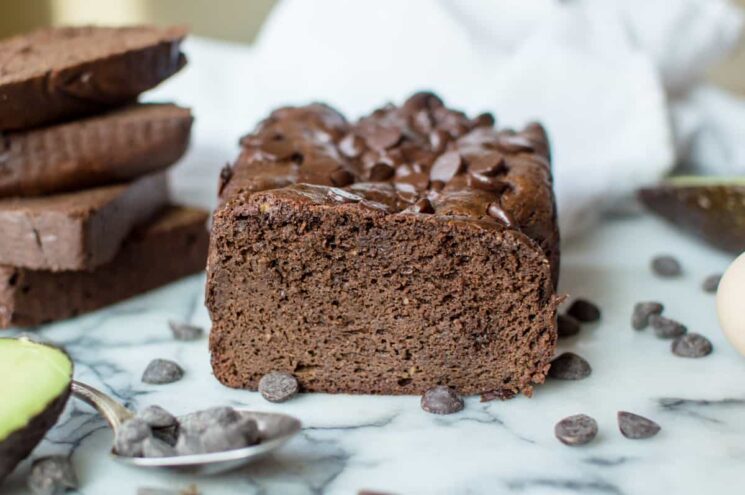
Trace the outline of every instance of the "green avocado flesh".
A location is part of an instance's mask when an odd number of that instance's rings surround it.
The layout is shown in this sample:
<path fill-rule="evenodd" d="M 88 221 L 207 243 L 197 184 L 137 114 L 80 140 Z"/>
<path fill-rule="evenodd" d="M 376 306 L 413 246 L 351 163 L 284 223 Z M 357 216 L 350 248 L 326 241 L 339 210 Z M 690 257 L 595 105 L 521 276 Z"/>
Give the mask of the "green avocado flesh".
<path fill-rule="evenodd" d="M 61 350 L 55 347 L 30 341 L 25 339 L 0 338 L 0 481 L 13 469 L 18 462 L 27 456 L 56 422 L 69 396 L 72 380 L 73 364 L 69 357 Z"/>

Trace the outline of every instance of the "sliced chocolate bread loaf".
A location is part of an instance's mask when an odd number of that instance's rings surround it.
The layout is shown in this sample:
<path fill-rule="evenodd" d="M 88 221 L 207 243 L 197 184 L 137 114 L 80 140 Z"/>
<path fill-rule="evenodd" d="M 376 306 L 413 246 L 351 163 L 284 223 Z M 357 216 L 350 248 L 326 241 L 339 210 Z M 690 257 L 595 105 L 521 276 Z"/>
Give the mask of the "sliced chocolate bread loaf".
<path fill-rule="evenodd" d="M 187 61 L 180 49 L 180 45 L 188 31 L 182 27 L 163 28 L 144 26 L 111 28 L 86 26 L 43 29 L 0 41 L 0 131 L 18 130 L 55 122 L 101 111 L 116 105 L 135 100 L 140 93 L 155 86 L 181 69 Z"/>

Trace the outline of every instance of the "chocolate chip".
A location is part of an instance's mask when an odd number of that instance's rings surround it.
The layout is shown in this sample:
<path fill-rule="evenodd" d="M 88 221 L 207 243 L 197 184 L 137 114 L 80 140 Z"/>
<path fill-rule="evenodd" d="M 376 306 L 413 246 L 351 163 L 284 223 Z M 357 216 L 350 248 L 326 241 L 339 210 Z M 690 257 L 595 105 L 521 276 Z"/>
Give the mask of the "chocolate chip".
<path fill-rule="evenodd" d="M 441 385 L 430 389 L 425 392 L 421 399 L 421 406 L 423 410 L 429 413 L 441 415 L 453 414 L 463 409 L 464 405 L 463 399 L 457 395 L 455 391 L 449 387 Z"/>
<path fill-rule="evenodd" d="M 463 168 L 463 162 L 460 154 L 456 151 L 450 151 L 439 156 L 435 161 L 430 171 L 430 179 L 441 181 L 447 183 L 456 175 L 462 172 Z"/>
<path fill-rule="evenodd" d="M 412 211 L 418 213 L 429 214 L 433 214 L 435 211 L 429 199 L 425 198 L 421 198 L 411 207 Z"/>
<path fill-rule="evenodd" d="M 156 405 L 151 405 L 137 412 L 136 417 L 143 421 L 152 428 L 166 428 L 174 426 L 177 424 L 176 418 L 170 413 L 161 407 Z"/>
<path fill-rule="evenodd" d="M 659 276 L 667 278 L 680 276 L 682 273 L 681 265 L 677 259 L 668 255 L 664 255 L 660 256 L 657 256 L 652 259 L 651 266 L 653 272 Z"/>
<path fill-rule="evenodd" d="M 508 227 L 512 226 L 513 223 L 511 217 L 504 210 L 499 203 L 491 203 L 488 207 L 487 212 L 489 216 L 497 220 L 504 225 Z"/>
<path fill-rule="evenodd" d="M 518 393 L 511 389 L 499 389 L 493 391 L 482 393 L 480 397 L 480 402 L 486 402 L 491 401 L 496 399 L 503 400 L 508 400 L 516 396 Z"/>
<path fill-rule="evenodd" d="M 293 397 L 298 391 L 299 386 L 295 377 L 289 373 L 281 372 L 272 372 L 263 376 L 260 381 L 258 389 L 262 396 L 268 401 L 276 403 L 283 402 Z"/>
<path fill-rule="evenodd" d="M 431 181 L 430 184 L 430 188 L 432 191 L 439 192 L 443 190 L 445 186 L 445 183 L 441 181 Z"/>
<path fill-rule="evenodd" d="M 566 352 L 552 360 L 548 375 L 551 378 L 563 380 L 580 380 L 589 376 L 592 371 L 590 364 L 583 358 L 576 354 L 570 352 Z"/>
<path fill-rule="evenodd" d="M 561 338 L 569 337 L 578 334 L 581 328 L 580 326 L 580 322 L 574 318 L 568 315 L 559 314 L 557 318 L 558 337 Z"/>
<path fill-rule="evenodd" d="M 163 359 L 154 359 L 147 366 L 142 376 L 142 382 L 149 384 L 166 384 L 175 382 L 181 379 L 184 373 L 183 369 L 176 363 L 172 361 Z"/>
<path fill-rule="evenodd" d="M 339 143 L 339 149 L 343 155 L 349 158 L 358 158 L 365 150 L 364 140 L 355 134 L 349 133 Z"/>
<path fill-rule="evenodd" d="M 496 193 L 502 193 L 510 187 L 508 183 L 498 178 L 484 175 L 479 173 L 468 173 L 467 180 L 467 185 L 473 188 Z"/>
<path fill-rule="evenodd" d="M 429 134 L 429 138 L 430 146 L 433 152 L 438 153 L 442 153 L 446 148 L 447 144 L 450 139 L 450 135 L 445 131 L 440 129 L 436 129 Z"/>
<path fill-rule="evenodd" d="M 419 173 L 415 173 L 395 178 L 394 185 L 397 190 L 410 193 L 417 193 L 428 189 L 429 183 L 429 175 L 423 171 Z"/>
<path fill-rule="evenodd" d="M 504 174 L 508 171 L 503 155 L 498 152 L 490 152 L 486 153 L 482 153 L 470 160 L 468 169 L 470 173 L 478 174 L 489 177 L 493 177 Z"/>
<path fill-rule="evenodd" d="M 591 417 L 584 414 L 579 414 L 564 418 L 556 424 L 554 429 L 556 438 L 566 445 L 573 446 L 587 444 L 595 438 L 598 432 L 598 426 L 596 421 Z"/>
<path fill-rule="evenodd" d="M 395 170 L 392 166 L 382 162 L 378 162 L 370 169 L 369 176 L 369 180 L 376 182 L 386 181 L 393 177 Z"/>
<path fill-rule="evenodd" d="M 212 425 L 205 430 L 200 437 L 201 447 L 202 453 L 221 452 L 243 448 L 258 443 L 259 437 L 258 427 L 255 420 L 248 418 L 234 424 L 224 427 L 217 425 Z"/>
<path fill-rule="evenodd" d="M 192 341 L 200 339 L 204 333 L 204 329 L 201 327 L 181 322 L 169 321 L 168 323 L 174 339 L 180 341 Z"/>
<path fill-rule="evenodd" d="M 497 147 L 501 150 L 508 153 L 531 152 L 534 150 L 533 143 L 529 140 L 522 136 L 501 134 L 498 138 Z"/>
<path fill-rule="evenodd" d="M 576 299 L 571 305 L 567 311 L 568 314 L 581 322 L 585 323 L 598 321 L 601 317 L 600 309 L 593 303 L 584 299 Z"/>
<path fill-rule="evenodd" d="M 662 313 L 665 307 L 661 303 L 654 301 L 649 301 L 647 302 L 640 302 L 635 305 L 631 320 L 632 327 L 636 330 L 642 330 L 648 327 L 651 315 L 658 315 Z"/>
<path fill-rule="evenodd" d="M 114 442 L 114 450 L 119 455 L 131 457 L 138 457 L 142 455 L 143 442 L 152 435 L 150 427 L 146 422 L 138 418 L 134 418 L 124 422 L 116 431 Z"/>
<path fill-rule="evenodd" d="M 473 127 L 493 127 L 495 124 L 495 119 L 492 113 L 486 112 L 479 115 L 474 119 L 472 123 Z"/>
<path fill-rule="evenodd" d="M 353 174 L 348 171 L 344 169 L 338 169 L 331 174 L 330 179 L 334 186 L 339 187 L 343 187 L 351 184 L 354 182 L 354 178 Z"/>
<path fill-rule="evenodd" d="M 228 163 L 221 169 L 219 179 L 218 191 L 218 195 L 222 195 L 224 189 L 230 181 L 233 175 L 233 170 L 232 166 Z"/>
<path fill-rule="evenodd" d="M 687 333 L 687 329 L 684 325 L 672 319 L 667 318 L 657 314 L 652 314 L 649 319 L 649 322 L 654 329 L 656 337 L 663 339 L 668 339 L 681 336 Z"/>
<path fill-rule="evenodd" d="M 37 459 L 33 462 L 27 484 L 29 488 L 34 495 L 58 495 L 78 488 L 78 480 L 71 462 L 68 457 L 60 456 L 50 456 Z"/>
<path fill-rule="evenodd" d="M 401 139 L 402 135 L 400 129 L 393 127 L 374 126 L 368 129 L 365 137 L 367 143 L 371 148 L 379 150 L 384 150 L 395 146 Z"/>
<path fill-rule="evenodd" d="M 716 293 L 723 274 L 714 274 L 705 278 L 702 284 L 702 288 L 705 292 L 710 293 Z"/>
<path fill-rule="evenodd" d="M 147 458 L 164 457 L 172 457 L 177 455 L 177 452 L 175 448 L 162 440 L 154 437 L 147 437 L 142 443 L 142 456 Z"/>
<path fill-rule="evenodd" d="M 262 140 L 260 146 L 260 150 L 273 156 L 279 160 L 283 160 L 292 156 L 296 151 L 292 140 L 287 138 L 281 134 L 276 134 L 267 139 Z"/>
<path fill-rule="evenodd" d="M 713 347 L 710 341 L 705 337 L 696 333 L 689 333 L 679 337 L 673 341 L 671 349 L 674 354 L 680 357 L 691 358 L 699 358 L 707 356 L 713 351 Z"/>
<path fill-rule="evenodd" d="M 619 428 L 624 437 L 631 439 L 646 439 L 654 436 L 662 429 L 657 423 L 647 418 L 625 411 L 619 411 L 617 415 Z"/>

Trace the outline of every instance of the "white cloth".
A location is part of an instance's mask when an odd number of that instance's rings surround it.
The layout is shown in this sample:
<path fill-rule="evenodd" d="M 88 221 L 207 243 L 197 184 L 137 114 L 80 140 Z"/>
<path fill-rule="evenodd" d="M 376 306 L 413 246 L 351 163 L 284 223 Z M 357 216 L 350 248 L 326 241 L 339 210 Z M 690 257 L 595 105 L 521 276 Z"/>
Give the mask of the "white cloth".
<path fill-rule="evenodd" d="M 535 118 L 545 123 L 552 139 L 557 193 L 563 234 L 568 237 L 591 223 L 605 206 L 669 172 L 676 160 L 675 130 L 680 138 L 678 149 L 688 152 L 693 165 L 715 158 L 736 156 L 745 166 L 745 147 L 723 154 L 718 138 L 731 139 L 744 125 L 734 117 L 720 117 L 717 108 L 725 106 L 711 91 L 697 88 L 708 67 L 729 51 L 740 33 L 742 14 L 727 0 L 588 0 L 584 1 L 520 0 L 284 0 L 274 9 L 253 49 L 195 39 L 186 46 L 193 62 L 185 74 L 155 93 L 154 97 L 169 96 L 194 106 L 197 117 L 195 154 L 201 161 L 220 153 L 220 165 L 235 156 L 237 136 L 251 129 L 262 115 L 275 106 L 323 100 L 354 117 L 389 101 L 399 102 L 416 90 L 433 89 L 450 105 L 470 112 L 493 111 L 502 125 L 519 126 Z M 717 124 L 705 139 L 697 129 L 714 119 Z"/>

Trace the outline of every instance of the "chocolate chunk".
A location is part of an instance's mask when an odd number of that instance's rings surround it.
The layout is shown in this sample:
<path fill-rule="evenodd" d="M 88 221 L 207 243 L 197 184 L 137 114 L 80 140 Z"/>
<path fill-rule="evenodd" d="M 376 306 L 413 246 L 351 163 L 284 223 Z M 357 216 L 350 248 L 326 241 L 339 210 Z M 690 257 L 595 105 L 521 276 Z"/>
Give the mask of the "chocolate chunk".
<path fill-rule="evenodd" d="M 290 374 L 285 372 L 272 372 L 263 376 L 259 382 L 259 391 L 264 398 L 271 402 L 278 403 L 283 402 L 293 397 L 298 392 L 299 386 L 296 378 Z"/>
<path fill-rule="evenodd" d="M 705 337 L 696 333 L 689 333 L 675 339 L 672 344 L 671 349 L 674 354 L 680 357 L 691 358 L 699 358 L 707 356 L 713 351 L 713 347 L 710 341 Z"/>
<path fill-rule="evenodd" d="M 619 411 L 617 415 L 619 428 L 624 437 L 631 439 L 646 439 L 654 436 L 662 429 L 657 423 L 644 417 L 625 411 Z"/>
<path fill-rule="evenodd" d="M 69 458 L 64 456 L 50 456 L 37 459 L 33 462 L 27 484 L 29 488 L 34 495 L 58 495 L 78 488 L 78 480 L 71 462 Z"/>
<path fill-rule="evenodd" d="M 551 362 L 551 366 L 547 375 L 551 378 L 563 380 L 580 380 L 586 378 L 590 375 L 592 370 L 590 364 L 583 358 L 576 354 L 570 352 L 566 352 L 557 357 Z"/>
<path fill-rule="evenodd" d="M 581 329 L 579 321 L 569 315 L 559 314 L 557 318 L 558 337 L 563 338 L 573 336 L 579 333 L 580 329 Z"/>
<path fill-rule="evenodd" d="M 169 321 L 168 324 L 175 340 L 182 341 L 192 341 L 200 339 L 204 333 L 204 329 L 201 327 L 181 322 Z"/>
<path fill-rule="evenodd" d="M 338 169 L 332 173 L 330 179 L 334 186 L 339 187 L 343 187 L 352 184 L 354 181 L 354 175 L 348 171 L 343 169 Z"/>
<path fill-rule="evenodd" d="M 464 407 L 464 401 L 452 388 L 441 385 L 430 389 L 425 392 L 421 399 L 421 406 L 424 411 L 434 414 L 443 415 L 452 414 L 461 411 Z"/>
<path fill-rule="evenodd" d="M 576 299 L 571 305 L 567 311 L 567 314 L 573 317 L 579 321 L 585 323 L 598 321 L 601 317 L 601 313 L 599 308 L 596 305 L 589 301 L 584 299 Z"/>
<path fill-rule="evenodd" d="M 666 255 L 653 257 L 651 267 L 654 273 L 661 277 L 670 278 L 680 276 L 682 273 L 682 269 L 678 260 L 672 256 Z"/>
<path fill-rule="evenodd" d="M 152 428 L 168 428 L 177 425 L 177 420 L 173 415 L 161 407 L 156 405 L 151 405 L 137 412 L 136 417 L 143 421 Z"/>
<path fill-rule="evenodd" d="M 430 171 L 430 179 L 441 181 L 445 183 L 449 182 L 454 176 L 462 172 L 463 168 L 463 162 L 460 154 L 456 151 L 449 151 L 439 156 L 435 161 Z"/>
<path fill-rule="evenodd" d="M 490 203 L 487 210 L 488 215 L 493 218 L 497 220 L 501 223 L 507 227 L 511 227 L 513 224 L 512 220 L 509 215 L 502 207 L 499 203 Z"/>
<path fill-rule="evenodd" d="M 410 208 L 412 212 L 418 213 L 431 214 L 435 212 L 435 211 L 430 201 L 426 198 L 421 198 Z"/>
<path fill-rule="evenodd" d="M 183 369 L 176 363 L 172 361 L 163 359 L 154 359 L 147 366 L 142 376 L 142 382 L 149 384 L 166 384 L 175 382 L 181 379 L 184 373 Z"/>
<path fill-rule="evenodd" d="M 649 317 L 649 322 L 654 329 L 656 337 L 663 339 L 668 339 L 678 337 L 687 333 L 687 328 L 679 322 L 662 316 L 658 314 L 654 314 Z"/>
<path fill-rule="evenodd" d="M 172 457 L 177 455 L 176 449 L 163 440 L 153 437 L 147 437 L 142 443 L 142 456 L 150 458 L 157 457 Z"/>
<path fill-rule="evenodd" d="M 555 434 L 556 438 L 566 445 L 573 446 L 587 444 L 595 438 L 598 432 L 598 426 L 596 421 L 591 417 L 584 414 L 578 414 L 563 419 L 555 425 Z"/>
<path fill-rule="evenodd" d="M 509 153 L 531 152 L 535 150 L 532 142 L 523 136 L 501 134 L 498 139 L 497 143 L 497 147 L 502 151 Z"/>
<path fill-rule="evenodd" d="M 150 427 L 146 422 L 138 418 L 134 418 L 124 422 L 116 431 L 114 443 L 114 450 L 118 455 L 132 457 L 138 457 L 142 455 L 143 442 L 152 435 Z"/>
<path fill-rule="evenodd" d="M 702 284 L 702 288 L 705 292 L 710 293 L 716 293 L 723 274 L 714 274 L 705 278 Z"/>
<path fill-rule="evenodd" d="M 649 326 L 650 318 L 653 315 L 659 315 L 663 312 L 664 307 L 661 303 L 654 301 L 649 301 L 647 302 L 640 302 L 635 305 L 631 320 L 632 327 L 636 330 L 643 330 Z"/>
<path fill-rule="evenodd" d="M 379 162 L 374 165 L 370 170 L 369 174 L 369 178 L 371 181 L 378 182 L 386 181 L 390 179 L 394 176 L 395 171 L 394 167 L 385 163 Z"/>

